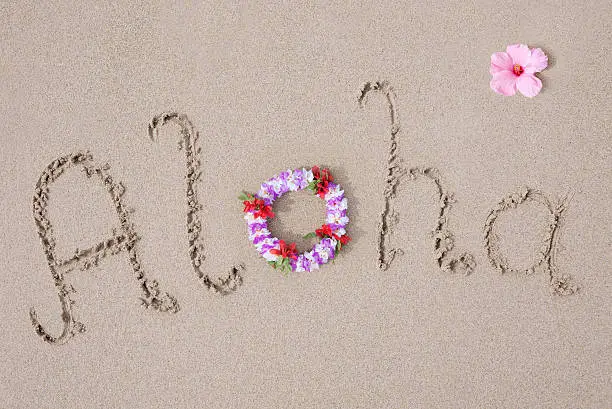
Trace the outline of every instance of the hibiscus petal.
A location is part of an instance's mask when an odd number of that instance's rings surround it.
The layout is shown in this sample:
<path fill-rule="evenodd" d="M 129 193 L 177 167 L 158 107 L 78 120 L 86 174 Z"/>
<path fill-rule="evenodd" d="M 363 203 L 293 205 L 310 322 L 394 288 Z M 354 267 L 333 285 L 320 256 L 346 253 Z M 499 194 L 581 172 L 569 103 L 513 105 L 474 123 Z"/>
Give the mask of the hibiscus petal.
<path fill-rule="evenodd" d="M 516 87 L 517 77 L 512 72 L 508 71 L 502 71 L 495 74 L 494 75 L 490 82 L 490 86 L 496 93 L 507 96 L 513 96 L 516 92 Z"/>
<path fill-rule="evenodd" d="M 530 98 L 536 96 L 540 91 L 542 87 L 542 83 L 540 79 L 533 75 L 525 73 L 519 77 L 516 84 L 519 91 L 525 96 Z"/>
<path fill-rule="evenodd" d="M 493 54 L 492 53 L 491 58 L 490 72 L 492 75 L 502 71 L 512 71 L 513 67 L 513 61 L 511 57 L 507 53 L 503 52 L 497 52 Z"/>
<path fill-rule="evenodd" d="M 518 64 L 524 67 L 530 62 L 531 53 L 527 45 L 521 44 L 514 44 L 507 47 L 506 51 L 512 59 L 514 64 Z"/>
<path fill-rule="evenodd" d="M 531 56 L 529 61 L 525 67 L 525 73 L 532 73 L 539 72 L 546 68 L 548 64 L 548 58 L 540 48 L 536 48 L 531 50 Z"/>

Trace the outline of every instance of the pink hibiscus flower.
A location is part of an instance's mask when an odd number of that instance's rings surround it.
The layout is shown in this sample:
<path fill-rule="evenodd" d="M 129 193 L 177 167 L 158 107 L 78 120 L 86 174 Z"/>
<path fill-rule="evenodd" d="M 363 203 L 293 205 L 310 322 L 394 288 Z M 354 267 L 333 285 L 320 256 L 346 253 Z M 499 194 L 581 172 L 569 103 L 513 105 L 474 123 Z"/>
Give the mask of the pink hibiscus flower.
<path fill-rule="evenodd" d="M 497 52 L 491 55 L 491 59 L 490 72 L 493 76 L 490 82 L 490 86 L 496 93 L 508 96 L 514 95 L 518 89 L 525 97 L 534 97 L 539 93 L 542 87 L 542 81 L 533 74 L 541 71 L 547 67 L 548 63 L 548 58 L 540 48 L 529 49 L 527 45 L 521 44 L 514 44 L 507 47 L 506 52 Z"/>

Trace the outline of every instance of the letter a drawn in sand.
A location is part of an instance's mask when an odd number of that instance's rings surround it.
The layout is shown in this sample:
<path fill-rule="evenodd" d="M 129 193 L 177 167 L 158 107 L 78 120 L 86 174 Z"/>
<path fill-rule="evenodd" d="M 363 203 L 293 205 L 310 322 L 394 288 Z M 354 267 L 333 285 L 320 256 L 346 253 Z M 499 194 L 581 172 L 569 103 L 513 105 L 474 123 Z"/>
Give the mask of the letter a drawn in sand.
<path fill-rule="evenodd" d="M 74 287 L 64 282 L 65 275 L 76 268 L 84 271 L 98 264 L 105 257 L 126 251 L 132 268 L 144 294 L 141 300 L 143 305 L 164 312 L 176 312 L 180 309 L 174 297 L 160 290 L 157 281 L 146 278 L 137 253 L 136 244 L 139 238 L 129 217 L 129 212 L 121 200 L 126 188 L 121 182 L 114 182 L 108 171 L 110 165 L 97 166 L 89 152 L 80 152 L 64 156 L 52 161 L 41 175 L 37 183 L 33 200 L 33 215 L 47 260 L 62 307 L 62 318 L 64 325 L 62 333 L 56 337 L 49 334 L 40 323 L 33 307 L 30 311 L 30 317 L 36 332 L 49 344 L 64 344 L 77 334 L 85 331 L 85 326 L 75 319 L 71 294 L 75 292 Z M 68 169 L 80 165 L 88 178 L 96 175 L 110 194 L 120 222 L 120 232 L 113 228 L 113 237 L 85 250 L 76 250 L 74 256 L 66 260 L 61 260 L 56 257 L 52 225 L 48 218 L 49 185 L 55 181 Z"/>
<path fill-rule="evenodd" d="M 398 156 L 398 134 L 400 130 L 400 126 L 396 103 L 396 97 L 393 89 L 387 81 L 381 82 L 368 82 L 362 87 L 358 102 L 363 107 L 366 103 L 368 94 L 373 91 L 381 92 L 387 100 L 391 117 L 390 144 L 387 166 L 387 174 L 384 192 L 384 207 L 381 213 L 378 242 L 378 263 L 381 270 L 387 270 L 397 255 L 403 254 L 403 249 L 399 248 L 389 249 L 390 236 L 399 219 L 399 214 L 395 206 L 397 189 L 403 179 L 408 175 L 412 181 L 420 176 L 425 177 L 433 181 L 437 189 L 439 209 L 437 225 L 432 234 L 434 241 L 434 256 L 440 269 L 445 272 L 462 272 L 467 275 L 472 273 L 476 265 L 473 255 L 469 253 L 463 253 L 457 258 L 451 257 L 449 253 L 454 247 L 454 237 L 448 226 L 448 214 L 454 199 L 453 194 L 446 191 L 444 187 L 438 170 L 430 167 L 424 168 L 413 168 L 406 170 Z"/>
<path fill-rule="evenodd" d="M 186 155 L 187 175 L 186 173 L 187 186 L 186 190 L 188 207 L 187 220 L 187 228 L 189 244 L 189 254 L 193 268 L 202 284 L 211 291 L 224 295 L 229 294 L 236 290 L 238 286 L 242 284 L 242 278 L 240 274 L 245 268 L 241 265 L 233 266 L 227 278 L 219 278 L 219 284 L 212 281 L 209 276 L 202 271 L 202 263 L 204 259 L 202 239 L 200 235 L 202 227 L 198 212 L 203 208 L 199 202 L 197 188 L 197 183 L 201 177 L 200 163 L 199 156 L 202 148 L 196 148 L 196 144 L 199 138 L 199 133 L 195 130 L 193 125 L 186 115 L 172 112 L 170 113 L 163 113 L 153 118 L 150 123 L 148 129 L 149 136 L 153 141 L 158 135 L 160 127 L 171 121 L 179 125 L 182 137 L 179 141 L 179 150 L 184 148 Z"/>
<path fill-rule="evenodd" d="M 570 295 L 578 292 L 578 286 L 572 283 L 570 276 L 560 274 L 557 267 L 556 258 L 558 249 L 559 233 L 561 222 L 569 201 L 567 197 L 561 200 L 555 206 L 541 191 L 526 188 L 508 195 L 490 211 L 484 226 L 484 244 L 488 259 L 492 265 L 502 273 L 520 273 L 519 271 L 510 267 L 507 260 L 501 255 L 498 243 L 499 237 L 494 231 L 494 225 L 501 213 L 515 208 L 525 202 L 532 201 L 544 205 L 549 213 L 549 218 L 545 236 L 539 251 L 539 257 L 531 267 L 525 269 L 522 273 L 529 276 L 534 273 L 536 269 L 542 266 L 549 277 L 551 290 L 555 295 Z"/>

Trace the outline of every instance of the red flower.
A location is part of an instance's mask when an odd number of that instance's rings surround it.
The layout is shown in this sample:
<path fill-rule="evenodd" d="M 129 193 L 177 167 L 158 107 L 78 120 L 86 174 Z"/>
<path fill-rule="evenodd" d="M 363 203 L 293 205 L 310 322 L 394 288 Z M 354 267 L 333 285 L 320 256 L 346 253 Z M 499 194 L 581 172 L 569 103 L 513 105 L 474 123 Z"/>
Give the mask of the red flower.
<path fill-rule="evenodd" d="M 275 216 L 270 205 L 266 205 L 263 199 L 254 198 L 248 201 L 243 201 L 244 207 L 243 212 L 247 213 L 248 212 L 255 212 L 254 215 L 255 218 L 261 217 L 262 218 L 271 218 Z"/>
<path fill-rule="evenodd" d="M 271 249 L 270 254 L 281 256 L 283 258 L 289 258 L 295 260 L 297 259 L 297 255 L 296 244 L 292 243 L 288 246 L 284 240 L 279 240 L 280 249 Z"/>
<path fill-rule="evenodd" d="M 317 166 L 313 166 L 312 170 L 314 179 L 318 181 L 316 187 L 316 193 L 320 198 L 324 198 L 325 194 L 327 194 L 329 190 L 328 184 L 333 181 L 333 177 L 327 168 L 322 170 Z"/>
<path fill-rule="evenodd" d="M 324 224 L 321 228 L 316 230 L 315 233 L 318 237 L 324 238 L 327 237 L 332 238 L 338 241 L 343 245 L 348 243 L 352 239 L 347 235 L 339 236 L 334 232 L 329 224 Z"/>
<path fill-rule="evenodd" d="M 259 206 L 259 210 L 254 213 L 254 217 L 256 218 L 260 217 L 263 218 L 272 218 L 275 216 L 270 205 L 263 205 Z"/>
<path fill-rule="evenodd" d="M 328 181 L 324 180 L 320 180 L 316 187 L 317 191 L 317 195 L 322 199 L 324 199 L 325 195 L 328 193 L 329 189 L 328 185 Z"/>
<path fill-rule="evenodd" d="M 344 235 L 339 238 L 340 242 L 344 245 L 351 241 L 351 239 L 348 235 Z"/>
<path fill-rule="evenodd" d="M 244 212 L 246 213 L 249 212 L 256 210 L 256 207 L 255 203 L 248 201 L 243 201 L 244 207 L 243 213 Z"/>
<path fill-rule="evenodd" d="M 340 251 L 343 245 L 344 245 L 351 241 L 351 239 L 348 235 L 338 236 L 329 224 L 324 224 L 320 228 L 315 230 L 315 233 L 309 233 L 306 237 L 312 237 L 315 235 L 322 238 L 332 238 L 336 240 L 336 251 Z"/>
<path fill-rule="evenodd" d="M 321 228 L 316 230 L 315 233 L 317 236 L 322 238 L 326 237 L 333 238 L 337 240 L 339 240 L 339 238 L 332 230 L 330 225 L 328 224 L 323 224 Z"/>

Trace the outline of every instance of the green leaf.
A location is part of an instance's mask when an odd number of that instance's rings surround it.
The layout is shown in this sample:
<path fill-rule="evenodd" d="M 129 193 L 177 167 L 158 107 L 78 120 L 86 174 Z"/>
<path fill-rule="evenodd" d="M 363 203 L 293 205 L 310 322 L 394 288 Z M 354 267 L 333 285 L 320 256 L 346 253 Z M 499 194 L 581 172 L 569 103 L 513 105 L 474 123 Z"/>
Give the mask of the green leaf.
<path fill-rule="evenodd" d="M 285 265 L 287 269 L 287 272 L 290 273 L 292 271 L 290 259 L 289 258 L 285 258 Z"/>
<path fill-rule="evenodd" d="M 244 192 L 243 192 L 239 195 L 238 199 L 242 201 L 250 201 L 252 197 L 251 195 Z"/>
<path fill-rule="evenodd" d="M 304 239 L 309 239 L 317 237 L 316 233 L 315 232 L 311 232 L 303 236 Z"/>
<path fill-rule="evenodd" d="M 316 186 L 318 185 L 318 180 L 315 179 L 308 184 L 307 189 L 314 191 L 316 190 Z"/>
<path fill-rule="evenodd" d="M 287 266 L 287 258 L 281 258 L 283 259 L 279 262 L 279 266 L 280 270 L 284 276 L 287 276 L 288 274 L 287 270 L 286 272 Z M 290 269 L 289 270 L 290 272 Z"/>

